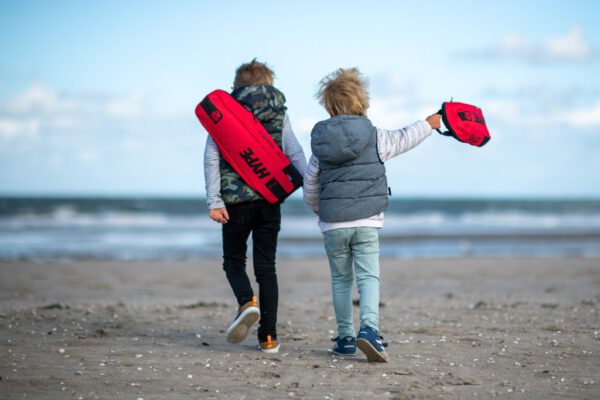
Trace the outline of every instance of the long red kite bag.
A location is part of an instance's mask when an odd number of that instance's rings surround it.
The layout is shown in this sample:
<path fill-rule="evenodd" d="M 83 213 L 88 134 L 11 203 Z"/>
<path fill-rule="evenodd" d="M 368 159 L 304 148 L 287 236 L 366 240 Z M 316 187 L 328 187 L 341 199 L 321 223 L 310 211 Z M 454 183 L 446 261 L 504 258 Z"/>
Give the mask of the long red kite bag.
<path fill-rule="evenodd" d="M 462 142 L 468 143 L 474 146 L 481 147 L 487 143 L 490 139 L 490 135 L 481 109 L 473 105 L 451 101 L 442 103 L 442 108 L 437 112 L 442 116 L 442 120 L 448 131 L 443 132 L 438 129 L 436 131 L 445 136 L 451 136 Z"/>
<path fill-rule="evenodd" d="M 283 202 L 288 196 L 303 184 L 303 178 L 259 121 L 229 94 L 221 90 L 215 90 L 207 95 L 197 106 L 195 110 L 196 115 L 201 123 L 214 140 L 222 156 L 233 168 L 248 185 L 262 196 L 271 204 Z"/>

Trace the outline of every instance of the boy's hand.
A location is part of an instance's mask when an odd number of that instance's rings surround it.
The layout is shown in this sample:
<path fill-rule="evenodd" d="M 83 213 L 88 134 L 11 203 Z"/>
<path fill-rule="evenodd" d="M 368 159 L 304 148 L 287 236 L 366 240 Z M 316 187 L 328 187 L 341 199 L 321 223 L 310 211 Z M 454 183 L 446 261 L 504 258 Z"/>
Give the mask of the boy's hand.
<path fill-rule="evenodd" d="M 225 224 L 228 222 L 229 218 L 228 212 L 227 212 L 226 208 L 217 208 L 215 209 L 211 209 L 209 210 L 209 214 L 210 218 L 216 222 L 223 224 Z"/>
<path fill-rule="evenodd" d="M 439 129 L 441 126 L 441 115 L 439 114 L 432 114 L 426 118 L 426 123 L 427 121 L 432 128 L 433 129 Z"/>

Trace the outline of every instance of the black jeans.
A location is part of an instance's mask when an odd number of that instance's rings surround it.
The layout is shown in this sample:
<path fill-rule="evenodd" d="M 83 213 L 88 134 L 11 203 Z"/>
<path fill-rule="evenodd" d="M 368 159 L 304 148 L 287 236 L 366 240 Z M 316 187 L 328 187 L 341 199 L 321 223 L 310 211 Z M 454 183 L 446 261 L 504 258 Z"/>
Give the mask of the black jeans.
<path fill-rule="evenodd" d="M 261 313 L 258 330 L 258 341 L 266 341 L 268 335 L 276 339 L 277 310 L 278 306 L 278 285 L 275 264 L 278 233 L 280 229 L 281 215 L 279 204 L 274 205 L 264 201 L 254 201 L 227 206 L 229 221 L 222 226 L 223 252 L 223 268 L 240 306 L 251 300 L 254 294 L 246 270 L 247 240 L 251 232 L 253 243 L 253 259 L 254 271 L 259 290 L 259 305 Z"/>

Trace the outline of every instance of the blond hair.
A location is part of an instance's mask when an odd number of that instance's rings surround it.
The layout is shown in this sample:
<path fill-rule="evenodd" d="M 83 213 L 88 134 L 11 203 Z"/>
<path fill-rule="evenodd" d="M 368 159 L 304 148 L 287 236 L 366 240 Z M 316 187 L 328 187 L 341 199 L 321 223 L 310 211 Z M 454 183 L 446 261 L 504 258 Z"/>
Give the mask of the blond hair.
<path fill-rule="evenodd" d="M 236 70 L 234 82 L 234 88 L 247 85 L 260 84 L 273 85 L 274 73 L 265 63 L 259 62 L 254 58 L 251 62 L 240 65 Z"/>
<path fill-rule="evenodd" d="M 352 68 L 346 69 L 341 68 L 329 74 L 322 79 L 319 84 L 319 89 L 316 95 L 317 98 L 331 116 L 342 115 L 351 115 L 366 116 L 366 112 L 369 106 L 368 81 L 360 72 L 357 68 Z"/>

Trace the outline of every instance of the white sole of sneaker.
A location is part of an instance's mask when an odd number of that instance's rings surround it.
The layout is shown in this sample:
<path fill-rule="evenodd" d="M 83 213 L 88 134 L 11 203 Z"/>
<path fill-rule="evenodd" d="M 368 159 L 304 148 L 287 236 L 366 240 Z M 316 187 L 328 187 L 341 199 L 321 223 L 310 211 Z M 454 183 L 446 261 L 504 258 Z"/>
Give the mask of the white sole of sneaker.
<path fill-rule="evenodd" d="M 249 332 L 252 325 L 258 320 L 260 316 L 260 310 L 256 307 L 249 307 L 240 314 L 232 323 L 229 327 L 226 332 L 226 337 L 228 342 L 233 343 L 238 343 L 244 340 L 247 336 Z"/>
<path fill-rule="evenodd" d="M 377 350 L 368 340 L 360 338 L 356 342 L 357 346 L 367 357 L 368 362 L 389 362 L 389 357 L 385 351 L 382 352 Z"/>
<path fill-rule="evenodd" d="M 264 353 L 268 353 L 272 354 L 280 352 L 279 351 L 279 344 L 276 348 L 270 349 L 262 349 L 259 344 L 257 347 L 257 349 Z"/>
<path fill-rule="evenodd" d="M 344 353 L 338 352 L 334 350 L 331 350 L 331 353 L 336 355 L 345 356 L 352 356 L 356 355 L 356 351 L 352 353 Z"/>

